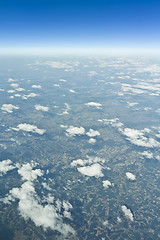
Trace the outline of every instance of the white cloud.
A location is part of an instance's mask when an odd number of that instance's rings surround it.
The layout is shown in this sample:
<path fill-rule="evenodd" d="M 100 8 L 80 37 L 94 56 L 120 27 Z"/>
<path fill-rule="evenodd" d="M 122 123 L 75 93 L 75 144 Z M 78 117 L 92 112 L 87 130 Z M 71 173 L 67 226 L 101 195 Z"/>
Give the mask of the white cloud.
<path fill-rule="evenodd" d="M 12 165 L 12 161 L 9 159 L 5 160 L 4 159 L 1 163 L 0 161 L 0 176 L 2 176 L 2 175 L 7 173 L 9 171 L 15 168 L 16 167 Z"/>
<path fill-rule="evenodd" d="M 19 88 L 21 87 L 17 88 L 14 90 L 18 91 L 22 92 L 20 91 L 25 91 L 25 89 L 23 88 Z"/>
<path fill-rule="evenodd" d="M 26 182 L 22 184 L 21 188 L 13 188 L 10 192 L 10 193 L 14 198 L 19 200 L 18 207 L 18 209 L 22 217 L 26 220 L 31 219 L 37 227 L 42 226 L 45 231 L 47 228 L 51 228 L 52 230 L 56 230 L 65 235 L 67 235 L 70 231 L 73 235 L 75 232 L 72 227 L 68 225 L 63 223 L 61 214 L 57 212 L 57 210 L 55 206 L 50 204 L 41 205 L 41 203 L 36 193 L 34 186 L 32 182 L 26 181 Z"/>
<path fill-rule="evenodd" d="M 88 106 L 99 107 L 103 106 L 99 103 L 95 102 L 89 102 L 84 105 Z"/>
<path fill-rule="evenodd" d="M 100 158 L 96 157 L 86 156 L 86 159 L 80 159 L 72 161 L 71 164 L 72 167 L 76 167 L 79 172 L 84 175 L 89 176 L 101 177 L 103 176 L 102 169 L 103 168 L 102 165 L 105 161 L 105 159 Z M 99 164 L 100 162 L 101 164 Z"/>
<path fill-rule="evenodd" d="M 96 163 L 90 166 L 86 166 L 77 168 L 77 169 L 81 174 L 91 177 L 95 176 L 96 177 L 103 177 L 102 168 L 102 166 L 100 164 Z"/>
<path fill-rule="evenodd" d="M 17 199 L 18 203 L 18 210 L 20 214 L 26 221 L 30 219 L 38 227 L 42 226 L 45 231 L 48 228 L 50 228 L 57 231 L 66 236 L 70 233 L 75 235 L 75 231 L 70 225 L 63 223 L 63 217 L 67 218 L 72 219 L 71 214 L 69 211 L 73 206 L 67 201 L 62 202 L 59 200 L 54 201 L 54 197 L 50 194 L 45 197 L 43 196 L 40 198 L 37 193 L 35 188 L 34 183 L 37 179 L 37 177 L 42 177 L 43 173 L 40 169 L 32 169 L 37 165 L 33 163 L 27 163 L 22 165 L 17 164 L 18 172 L 21 176 L 23 181 L 26 181 L 18 188 L 14 188 L 9 191 L 5 198 L 1 199 L 5 204 L 9 204 Z"/>
<path fill-rule="evenodd" d="M 108 180 L 104 180 L 103 183 L 103 187 L 106 189 L 110 187 L 111 185 L 112 187 L 112 183 Z"/>
<path fill-rule="evenodd" d="M 61 124 L 60 127 L 63 128 L 67 128 L 69 126 Z"/>
<path fill-rule="evenodd" d="M 12 113 L 14 109 L 19 109 L 19 107 L 17 107 L 11 104 L 3 104 L 1 108 L 2 110 L 8 112 L 8 113 Z"/>
<path fill-rule="evenodd" d="M 63 109 L 63 112 L 57 115 L 64 115 L 69 114 L 69 112 L 71 109 L 70 105 L 67 103 L 65 103 L 65 109 Z"/>
<path fill-rule="evenodd" d="M 6 92 L 10 93 L 14 93 L 16 91 L 14 90 L 9 90 Z"/>
<path fill-rule="evenodd" d="M 86 160 L 79 159 L 77 160 L 72 161 L 71 165 L 72 167 L 76 167 L 77 165 L 84 166 L 86 164 Z M 87 162 L 88 162 L 88 161 L 87 160 Z"/>
<path fill-rule="evenodd" d="M 11 78 L 10 79 L 9 77 L 8 82 L 12 82 L 17 81 L 15 80 Z"/>
<path fill-rule="evenodd" d="M 75 90 L 70 89 L 69 92 L 74 93 L 75 93 Z"/>
<path fill-rule="evenodd" d="M 30 97 L 34 97 L 38 96 L 38 94 L 32 93 L 29 94 L 24 96 L 28 97 L 26 98 Z"/>
<path fill-rule="evenodd" d="M 73 208 L 71 204 L 69 202 L 65 201 L 63 201 L 63 205 L 64 211 L 63 213 L 64 217 L 69 218 L 67 219 L 72 219 L 71 214 L 72 213 L 68 212 L 70 208 L 71 210 Z"/>
<path fill-rule="evenodd" d="M 158 155 L 154 157 L 159 161 L 160 161 L 160 156 Z"/>
<path fill-rule="evenodd" d="M 59 79 L 60 82 L 67 82 L 67 80 L 63 79 Z"/>
<path fill-rule="evenodd" d="M 132 107 L 138 104 L 139 103 L 133 102 L 127 102 L 128 106 L 131 107 Z"/>
<path fill-rule="evenodd" d="M 21 94 L 14 94 L 15 97 L 21 97 Z"/>
<path fill-rule="evenodd" d="M 92 129 L 90 129 L 89 132 L 86 133 L 87 136 L 91 137 L 100 136 L 100 133 L 99 132 Z"/>
<path fill-rule="evenodd" d="M 14 88 L 18 88 L 19 84 L 13 83 L 9 85 Z"/>
<path fill-rule="evenodd" d="M 124 205 L 122 205 L 121 208 L 126 217 L 130 219 L 132 222 L 134 220 L 133 215 L 130 209 L 129 209 Z"/>
<path fill-rule="evenodd" d="M 147 111 L 151 110 L 153 109 L 149 107 L 145 107 L 144 110 Z"/>
<path fill-rule="evenodd" d="M 102 164 L 106 161 L 104 159 L 97 157 L 92 157 L 87 155 L 86 157 L 87 158 L 83 160 L 81 159 L 76 160 L 72 161 L 71 166 L 74 167 L 78 165 L 82 166 L 89 165 L 95 163 L 102 163 Z"/>
<path fill-rule="evenodd" d="M 79 135 L 84 135 L 85 133 L 85 129 L 82 127 L 76 127 L 70 126 L 67 130 L 66 128 L 67 136 L 72 136 L 70 137 L 74 136 Z"/>
<path fill-rule="evenodd" d="M 38 176 L 39 176 L 39 177 L 43 175 L 43 172 L 39 169 L 37 169 L 33 170 L 34 164 L 33 164 L 25 163 L 27 164 L 23 164 L 20 168 L 19 166 L 18 173 L 21 175 L 22 179 L 23 180 L 32 181 L 36 180 Z"/>
<path fill-rule="evenodd" d="M 32 88 L 41 89 L 43 87 L 40 85 L 32 85 Z"/>
<path fill-rule="evenodd" d="M 119 223 L 123 222 L 122 221 L 120 217 L 117 217 L 117 222 Z"/>
<path fill-rule="evenodd" d="M 89 143 L 94 144 L 96 143 L 96 139 L 92 138 L 91 137 L 88 141 Z"/>
<path fill-rule="evenodd" d="M 23 95 L 22 98 L 23 99 L 27 99 L 31 97 L 32 98 L 38 96 L 38 94 L 32 93 L 31 93 L 27 95 Z M 21 96 L 21 95 L 20 94 L 20 96 Z"/>
<path fill-rule="evenodd" d="M 135 175 L 129 172 L 126 172 L 126 176 L 129 180 L 134 181 L 136 179 Z"/>
<path fill-rule="evenodd" d="M 119 119 L 120 118 L 115 118 L 113 119 L 102 119 L 104 120 L 99 119 L 98 121 L 100 122 L 104 122 L 105 124 L 109 124 L 114 127 L 118 128 L 120 130 L 123 125 L 124 124 L 120 122 Z"/>
<path fill-rule="evenodd" d="M 109 222 L 107 221 L 109 220 L 107 220 L 102 223 L 104 224 L 102 225 L 107 226 Z"/>
<path fill-rule="evenodd" d="M 153 153 L 146 151 L 142 152 L 141 154 L 147 158 L 151 159 L 152 157 L 153 159 Z"/>
<path fill-rule="evenodd" d="M 120 131 L 127 137 L 127 141 L 128 140 L 132 143 L 138 146 L 147 147 L 153 148 L 154 147 L 159 147 L 160 145 L 160 143 L 154 139 L 150 137 L 145 137 L 144 134 L 145 132 L 148 133 L 148 130 L 147 129 L 139 130 L 128 128 L 124 128 L 124 129 Z"/>
<path fill-rule="evenodd" d="M 35 109 L 38 110 L 40 110 L 46 112 L 49 110 L 49 107 L 39 105 L 35 105 Z"/>
<path fill-rule="evenodd" d="M 23 131 L 37 133 L 41 135 L 44 134 L 45 130 L 43 129 L 41 129 L 37 128 L 37 126 L 25 123 L 21 124 L 20 124 L 16 127 L 18 128 L 12 128 L 12 129 L 17 131 L 22 130 Z"/>
<path fill-rule="evenodd" d="M 42 182 L 43 187 L 48 190 L 49 190 L 49 191 L 53 189 L 49 186 L 49 184 L 48 186 L 46 182 Z"/>
<path fill-rule="evenodd" d="M 129 128 L 124 128 L 124 127 L 123 123 L 120 122 L 118 118 L 114 118 L 116 119 L 107 119 L 99 120 L 97 121 L 103 122 L 107 124 L 109 124 L 113 126 L 114 127 L 118 128 L 119 132 L 121 132 L 126 138 L 129 141 L 133 144 L 137 145 L 138 146 L 151 148 L 155 147 L 159 147 L 160 146 L 160 142 L 151 137 L 145 136 L 145 134 L 150 134 L 151 132 L 151 130 L 147 128 L 145 128 L 142 130 L 133 129 Z"/>

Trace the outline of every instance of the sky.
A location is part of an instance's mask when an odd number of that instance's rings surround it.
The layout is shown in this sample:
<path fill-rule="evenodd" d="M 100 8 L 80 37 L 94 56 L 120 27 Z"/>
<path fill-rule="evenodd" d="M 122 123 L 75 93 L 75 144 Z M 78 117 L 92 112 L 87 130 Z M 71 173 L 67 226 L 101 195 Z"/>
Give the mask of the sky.
<path fill-rule="evenodd" d="M 76 49 L 154 49 L 160 49 L 160 0 L 84 0 L 2 0 L 0 3 L 0 49 L 5 51 L 11 49 Z"/>

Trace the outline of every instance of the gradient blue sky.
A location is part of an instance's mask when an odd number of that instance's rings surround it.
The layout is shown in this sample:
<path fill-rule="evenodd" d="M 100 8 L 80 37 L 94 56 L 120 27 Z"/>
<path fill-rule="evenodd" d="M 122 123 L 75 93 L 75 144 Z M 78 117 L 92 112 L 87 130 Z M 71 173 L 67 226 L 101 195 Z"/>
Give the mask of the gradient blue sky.
<path fill-rule="evenodd" d="M 0 48 L 84 48 L 155 48 L 160 49 L 160 0 L 97 0 L 14 0 L 0 0 Z"/>

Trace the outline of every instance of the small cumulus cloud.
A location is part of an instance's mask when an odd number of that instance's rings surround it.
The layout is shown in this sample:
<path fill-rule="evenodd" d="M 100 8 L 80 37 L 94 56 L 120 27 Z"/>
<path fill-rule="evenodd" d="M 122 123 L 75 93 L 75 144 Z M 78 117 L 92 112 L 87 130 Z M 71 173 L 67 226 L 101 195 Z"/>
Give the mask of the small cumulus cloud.
<path fill-rule="evenodd" d="M 102 177 L 104 176 L 102 172 L 102 166 L 100 164 L 96 163 L 90 166 L 86 166 L 77 168 L 77 169 L 81 174 L 91 177 L 95 176 L 96 177 Z"/>
<path fill-rule="evenodd" d="M 77 160 L 72 161 L 71 165 L 72 167 L 76 167 L 77 165 L 84 166 L 86 164 L 86 160 L 79 159 Z M 87 160 L 87 162 L 88 162 L 88 161 Z"/>
<path fill-rule="evenodd" d="M 59 79 L 60 82 L 67 82 L 67 80 L 63 79 Z"/>
<path fill-rule="evenodd" d="M 10 78 L 9 77 L 8 82 L 15 82 L 17 80 Z"/>
<path fill-rule="evenodd" d="M 35 97 L 39 95 L 38 94 L 32 93 L 29 94 L 24 96 L 28 97 L 27 98 L 31 97 Z"/>
<path fill-rule="evenodd" d="M 96 139 L 92 138 L 91 138 L 87 141 L 91 144 L 95 144 L 96 143 Z"/>
<path fill-rule="evenodd" d="M 31 93 L 27 95 L 21 95 L 23 96 L 19 95 L 19 96 L 23 97 L 21 98 L 27 100 L 28 98 L 32 98 L 37 96 L 39 95 L 35 93 Z"/>
<path fill-rule="evenodd" d="M 33 167 L 36 165 L 32 163 L 31 164 L 29 163 L 25 163 L 27 164 L 23 164 L 20 168 L 19 166 L 18 173 L 21 175 L 22 179 L 23 180 L 32 181 L 36 180 L 38 176 L 39 176 L 39 177 L 43 175 L 43 172 L 39 169 L 35 169 L 34 171 Z"/>
<path fill-rule="evenodd" d="M 104 159 L 97 157 L 86 156 L 86 159 L 82 160 L 84 159 L 78 159 L 71 162 L 71 166 L 74 167 L 76 167 L 79 172 L 84 175 L 92 177 L 93 176 L 98 177 L 102 177 L 103 175 L 102 171 L 103 167 L 104 166 L 102 166 L 105 161 Z"/>
<path fill-rule="evenodd" d="M 39 89 L 43 88 L 42 87 L 41 85 L 32 85 L 32 88 Z"/>
<path fill-rule="evenodd" d="M 18 88 L 19 86 L 19 84 L 13 83 L 9 85 L 14 88 Z"/>
<path fill-rule="evenodd" d="M 158 147 L 160 146 L 160 142 L 151 137 L 145 135 L 151 134 L 151 130 L 147 128 L 145 128 L 141 130 L 134 129 L 130 128 L 125 128 L 123 124 L 123 123 L 120 122 L 118 118 L 114 118 L 116 119 L 102 119 L 104 120 L 99 119 L 98 121 L 100 122 L 104 122 L 105 124 L 109 124 L 114 127 L 116 127 L 119 131 L 121 133 L 125 136 L 127 140 L 131 142 L 133 144 L 142 147 L 147 147 L 149 148 Z"/>
<path fill-rule="evenodd" d="M 128 140 L 132 143 L 138 146 L 147 147 L 153 148 L 154 147 L 159 147 L 160 145 L 160 143 L 154 139 L 150 137 L 147 137 L 143 134 L 151 132 L 149 131 L 151 130 L 147 129 L 140 130 L 128 128 L 124 128 L 124 129 L 120 131 L 127 137 L 127 141 Z"/>
<path fill-rule="evenodd" d="M 138 104 L 139 103 L 133 102 L 127 102 L 128 106 L 131 107 L 132 107 Z"/>
<path fill-rule="evenodd" d="M 114 186 L 114 184 L 113 184 L 108 180 L 104 180 L 103 183 L 103 187 L 106 189 L 112 186 Z"/>
<path fill-rule="evenodd" d="M 15 97 L 21 97 L 23 95 L 19 94 L 14 94 Z"/>
<path fill-rule="evenodd" d="M 117 222 L 119 223 L 123 222 L 122 221 L 120 217 L 117 217 Z"/>
<path fill-rule="evenodd" d="M 85 133 L 85 129 L 82 127 L 78 127 L 70 126 L 70 127 L 66 129 L 67 135 L 68 136 L 72 137 L 78 135 L 84 135 Z"/>
<path fill-rule="evenodd" d="M 21 92 L 26 90 L 23 88 L 19 88 L 21 87 L 17 88 L 14 90 L 19 91 Z"/>
<path fill-rule="evenodd" d="M 75 93 L 75 90 L 70 89 L 69 92 L 74 93 Z"/>
<path fill-rule="evenodd" d="M 63 128 L 67 128 L 69 126 L 61 124 L 60 127 Z"/>
<path fill-rule="evenodd" d="M 35 109 L 38 110 L 42 111 L 47 112 L 49 111 L 49 107 L 39 105 L 35 105 Z"/>
<path fill-rule="evenodd" d="M 0 176 L 4 175 L 5 174 L 9 171 L 15 168 L 15 166 L 13 165 L 11 160 L 9 159 L 5 160 L 4 159 L 1 163 L 0 161 Z"/>
<path fill-rule="evenodd" d="M 17 128 L 12 128 L 12 129 L 17 131 L 22 130 L 23 131 L 37 133 L 41 135 L 44 134 L 45 130 L 43 129 L 41 129 L 37 128 L 37 126 L 25 123 L 22 123 L 18 125 Z"/>
<path fill-rule="evenodd" d="M 58 114 L 59 115 L 64 115 L 69 114 L 69 112 L 71 109 L 70 105 L 67 103 L 65 103 L 65 109 L 64 107 L 63 112 Z"/>
<path fill-rule="evenodd" d="M 12 110 L 18 109 L 20 108 L 11 104 L 3 104 L 1 108 L 1 110 L 5 111 L 9 113 L 12 113 L 14 111 Z"/>
<path fill-rule="evenodd" d="M 136 176 L 130 172 L 126 172 L 126 176 L 129 180 L 133 181 L 136 180 Z"/>
<path fill-rule="evenodd" d="M 14 93 L 16 91 L 14 90 L 9 90 L 6 92 L 10 93 Z"/>
<path fill-rule="evenodd" d="M 85 134 L 90 137 L 100 136 L 100 133 L 99 132 L 92 129 L 91 129 Z"/>
<path fill-rule="evenodd" d="M 122 205 L 121 208 L 126 217 L 132 221 L 134 220 L 133 214 L 132 213 L 130 209 L 129 209 L 124 205 Z"/>
<path fill-rule="evenodd" d="M 153 153 L 148 151 L 145 151 L 141 153 L 141 155 L 149 159 L 153 158 Z"/>
<path fill-rule="evenodd" d="M 86 159 L 82 160 L 84 159 L 73 160 L 71 164 L 72 167 L 74 167 L 78 165 L 82 166 L 89 165 L 95 163 L 103 163 L 101 164 L 105 163 L 105 160 L 103 158 L 88 156 L 87 154 Z"/>
<path fill-rule="evenodd" d="M 100 103 L 94 102 L 89 102 L 84 105 L 88 106 L 97 107 L 101 107 L 102 105 Z"/>

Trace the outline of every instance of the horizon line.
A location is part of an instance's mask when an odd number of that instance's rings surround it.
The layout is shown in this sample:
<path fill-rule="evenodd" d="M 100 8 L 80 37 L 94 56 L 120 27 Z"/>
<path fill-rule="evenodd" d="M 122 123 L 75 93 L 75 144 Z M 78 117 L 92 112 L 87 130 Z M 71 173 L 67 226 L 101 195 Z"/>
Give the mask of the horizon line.
<path fill-rule="evenodd" d="M 103 48 L 91 47 L 93 48 L 83 47 L 72 47 L 74 48 L 68 47 L 59 47 L 55 48 L 51 47 L 45 48 L 47 47 L 37 47 L 39 48 L 33 47 L 18 47 L 20 48 L 14 47 L 8 47 L 3 48 L 0 48 L 0 55 L 44 55 L 51 56 L 56 54 L 59 55 L 113 55 L 118 54 L 123 55 L 160 55 L 160 48 L 138 48 L 132 47 L 134 48 L 128 47 L 124 48 L 119 47 Z"/>

